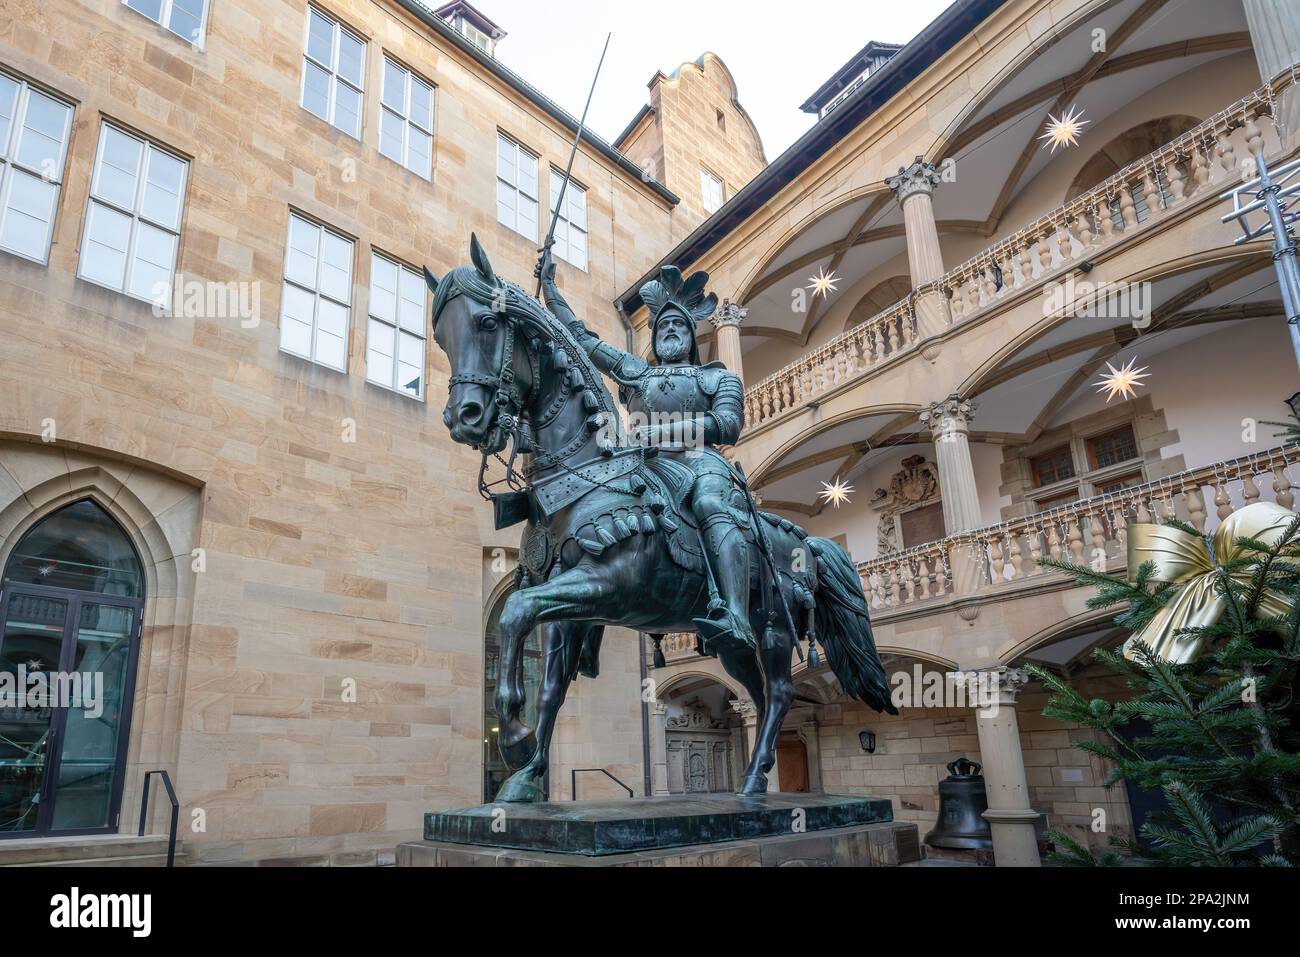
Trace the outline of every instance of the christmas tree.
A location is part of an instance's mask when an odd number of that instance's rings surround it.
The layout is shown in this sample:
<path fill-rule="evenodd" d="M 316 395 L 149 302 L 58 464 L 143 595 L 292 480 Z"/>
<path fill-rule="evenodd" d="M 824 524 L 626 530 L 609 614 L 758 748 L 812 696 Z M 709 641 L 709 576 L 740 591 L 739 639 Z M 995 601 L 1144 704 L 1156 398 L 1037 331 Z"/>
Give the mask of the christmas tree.
<path fill-rule="evenodd" d="M 1176 866 L 1290 866 L 1300 860 L 1300 707 L 1293 688 L 1300 659 L 1300 519 L 1299 515 L 1268 542 L 1240 537 L 1228 556 L 1212 554 L 1212 593 L 1222 599 L 1223 614 L 1213 624 L 1178 630 L 1178 639 L 1201 639 L 1202 653 L 1189 663 L 1172 663 L 1137 639 L 1121 650 L 1097 650 L 1094 657 L 1126 678 L 1134 697 L 1117 703 L 1085 698 L 1063 676 L 1035 665 L 1027 667 L 1054 692 L 1043 714 L 1094 730 L 1098 740 L 1077 742 L 1076 746 L 1113 764 L 1106 788 L 1124 781 L 1163 793 L 1168 810 L 1152 814 L 1133 838 L 1110 837 L 1110 844 L 1142 863 Z M 1179 585 L 1156 580 L 1154 562 L 1142 563 L 1131 581 L 1084 566 L 1044 559 L 1098 592 L 1087 604 L 1092 608 L 1124 606 L 1114 622 L 1138 635 L 1177 596 Z M 1055 830 L 1053 862 L 1069 866 L 1114 866 L 1124 859 L 1113 851 L 1096 858 L 1084 845 Z M 1201 539 L 1193 527 L 1172 519 L 1165 523 Z M 1133 736 L 1131 725 L 1149 724 L 1148 734 Z"/>

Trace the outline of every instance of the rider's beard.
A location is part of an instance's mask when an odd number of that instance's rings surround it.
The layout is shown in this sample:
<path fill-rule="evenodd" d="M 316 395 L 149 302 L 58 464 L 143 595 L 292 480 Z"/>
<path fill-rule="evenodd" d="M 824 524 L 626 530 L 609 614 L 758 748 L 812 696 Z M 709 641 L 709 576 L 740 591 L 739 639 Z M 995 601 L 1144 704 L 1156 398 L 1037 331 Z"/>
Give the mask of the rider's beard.
<path fill-rule="evenodd" d="M 685 358 L 689 352 L 689 341 L 684 337 L 679 336 L 671 338 L 663 337 L 656 347 L 656 352 L 659 359 L 664 362 L 677 362 Z"/>

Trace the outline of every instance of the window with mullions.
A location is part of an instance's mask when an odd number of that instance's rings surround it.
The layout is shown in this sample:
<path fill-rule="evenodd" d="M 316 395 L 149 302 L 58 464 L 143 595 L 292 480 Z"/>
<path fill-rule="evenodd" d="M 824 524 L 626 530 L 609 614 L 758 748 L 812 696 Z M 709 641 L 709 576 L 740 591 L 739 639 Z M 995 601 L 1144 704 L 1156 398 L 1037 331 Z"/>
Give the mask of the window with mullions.
<path fill-rule="evenodd" d="M 367 341 L 367 380 L 418 399 L 424 396 L 426 284 L 421 275 L 378 254 L 372 254 L 371 283 L 369 301 L 370 318 Z"/>
<path fill-rule="evenodd" d="M 538 157 L 504 135 L 498 134 L 497 213 L 499 222 L 534 242 L 537 240 L 538 196 Z"/>
<path fill-rule="evenodd" d="M 361 131 L 365 57 L 365 42 L 316 9 L 309 7 L 302 85 L 302 107 L 359 140 Z"/>
<path fill-rule="evenodd" d="M 381 102 L 379 152 L 427 180 L 431 178 L 431 158 L 433 107 L 433 88 L 403 67 L 386 58 L 384 64 L 384 75 Z"/>
<path fill-rule="evenodd" d="M 174 276 L 188 163 L 145 140 L 105 123 L 101 127 L 77 274 L 85 280 L 155 303 L 169 303 Z"/>
<path fill-rule="evenodd" d="M 291 214 L 287 247 L 280 324 L 281 350 L 346 373 L 347 344 L 352 286 L 353 242 L 307 219 Z"/>
<path fill-rule="evenodd" d="M 554 253 L 576 267 L 585 271 L 588 265 L 588 243 L 586 190 L 570 180 L 564 192 L 563 207 L 556 220 Z M 552 169 L 550 177 L 550 204 L 554 213 L 564 181 L 564 175 Z"/>
<path fill-rule="evenodd" d="M 63 176 L 73 110 L 71 106 L 29 86 L 26 82 L 0 72 L 0 248 L 43 264 L 47 262 L 52 239 L 52 227 Z"/>
<path fill-rule="evenodd" d="M 123 0 L 126 6 L 138 12 L 196 46 L 202 40 L 206 14 L 207 0 Z"/>

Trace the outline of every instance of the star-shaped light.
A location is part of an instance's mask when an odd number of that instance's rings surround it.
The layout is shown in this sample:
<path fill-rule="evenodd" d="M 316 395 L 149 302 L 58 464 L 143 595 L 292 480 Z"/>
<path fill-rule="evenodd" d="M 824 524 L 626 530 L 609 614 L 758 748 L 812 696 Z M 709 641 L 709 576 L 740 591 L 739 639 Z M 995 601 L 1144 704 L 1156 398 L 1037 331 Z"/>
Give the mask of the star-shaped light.
<path fill-rule="evenodd" d="M 1106 393 L 1106 403 L 1118 396 L 1126 399 L 1134 397 L 1136 388 L 1142 385 L 1141 380 L 1150 376 L 1146 372 L 1146 367 L 1134 368 L 1135 359 L 1130 359 L 1128 363 L 1118 369 L 1108 362 L 1106 364 L 1108 371 L 1097 383 L 1099 393 Z"/>
<path fill-rule="evenodd" d="M 849 502 L 849 495 L 855 491 L 853 487 L 844 482 L 842 478 L 837 476 L 832 483 L 822 482 L 823 490 L 819 495 L 827 504 L 831 504 L 838 508 L 840 504 Z"/>
<path fill-rule="evenodd" d="M 1059 118 L 1050 114 L 1044 132 L 1039 138 L 1044 141 L 1044 148 L 1050 144 L 1052 153 L 1059 147 L 1078 145 L 1082 127 L 1092 121 L 1082 119 L 1083 111 L 1072 106 Z"/>
<path fill-rule="evenodd" d="M 830 292 L 836 291 L 838 279 L 833 271 L 828 273 L 823 266 L 818 275 L 810 278 L 808 289 L 812 290 L 814 295 L 828 296 Z"/>

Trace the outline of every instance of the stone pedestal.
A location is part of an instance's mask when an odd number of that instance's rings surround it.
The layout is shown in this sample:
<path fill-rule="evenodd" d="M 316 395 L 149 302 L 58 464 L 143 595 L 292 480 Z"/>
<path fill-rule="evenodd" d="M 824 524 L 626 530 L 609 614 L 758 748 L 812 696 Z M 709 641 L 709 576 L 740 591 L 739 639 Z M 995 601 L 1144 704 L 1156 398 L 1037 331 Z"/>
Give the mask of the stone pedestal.
<path fill-rule="evenodd" d="M 425 840 L 398 846 L 398 866 L 642 866 L 646 865 L 739 866 L 778 866 L 798 864 L 821 866 L 894 866 L 920 860 L 919 834 L 914 824 L 893 822 L 888 799 L 817 794 L 772 794 L 751 798 L 721 794 L 527 805 L 487 805 L 426 815 Z"/>

